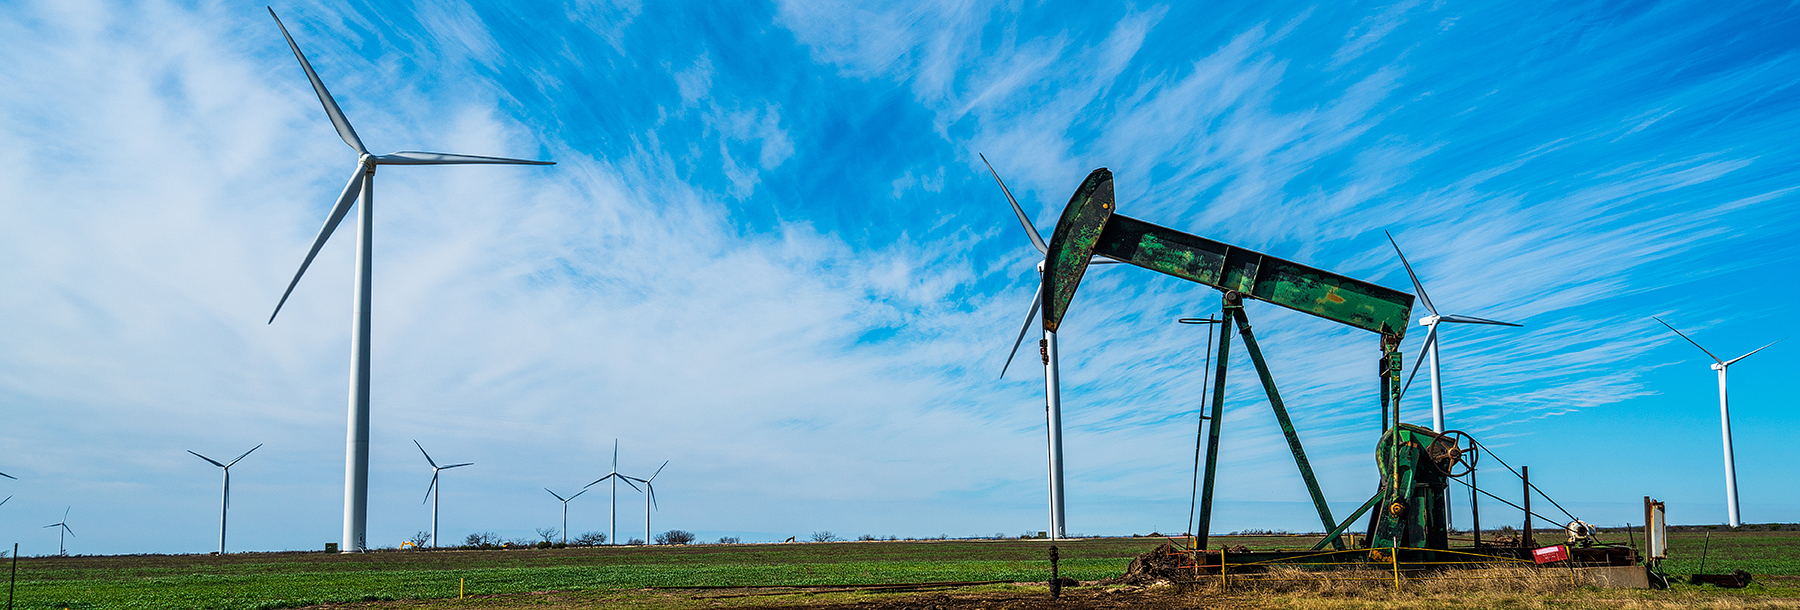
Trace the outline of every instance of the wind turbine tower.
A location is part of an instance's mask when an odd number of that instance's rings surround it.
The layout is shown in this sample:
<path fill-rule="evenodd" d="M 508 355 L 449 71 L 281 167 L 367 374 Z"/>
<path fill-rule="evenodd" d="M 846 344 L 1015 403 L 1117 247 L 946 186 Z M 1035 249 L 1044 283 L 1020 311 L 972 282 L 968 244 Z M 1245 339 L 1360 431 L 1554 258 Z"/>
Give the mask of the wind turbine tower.
<path fill-rule="evenodd" d="M 647 545 L 652 541 L 651 528 L 651 512 L 656 506 L 652 481 L 656 478 L 669 462 L 666 461 L 649 479 L 640 479 L 633 477 L 625 477 L 644 484 L 646 496 L 646 535 L 644 540 Z"/>
<path fill-rule="evenodd" d="M 566 498 L 561 496 L 555 492 L 545 488 L 545 490 L 562 502 L 562 542 L 566 547 L 568 530 L 567 523 L 567 507 L 569 502 L 583 494 L 588 490 L 584 489 Z"/>
<path fill-rule="evenodd" d="M 1056 332 L 1044 328 L 1040 349 L 1045 372 L 1045 385 L 1050 527 L 1049 538 L 1054 539 L 1066 538 L 1059 365 Z M 1040 252 L 1047 255 L 1048 247 L 1027 215 L 988 161 L 981 156 L 1015 213 L 1032 245 Z M 1042 302 L 1042 282 L 1040 281 L 1025 322 L 1018 336 L 1001 373 L 1003 377 L 1023 340 L 1037 316 Z M 1118 261 L 1096 257 L 1089 264 L 1112 264 Z M 1046 265 L 1041 260 L 1036 266 L 1041 279 Z"/>
<path fill-rule="evenodd" d="M 1439 313 L 1423 288 L 1422 284 L 1390 232 L 1387 236 L 1400 258 L 1415 288 L 1419 300 L 1431 314 L 1419 319 L 1419 324 L 1430 329 L 1423 344 L 1422 360 L 1428 358 L 1431 373 L 1430 380 L 1431 386 L 1433 431 L 1439 433 L 1446 431 L 1438 339 L 1438 325 L 1447 323 L 1480 324 L 1519 327 L 1523 325 L 1513 323 L 1459 315 L 1443 315 Z M 1415 365 L 1413 376 L 1419 370 Z M 1409 375 L 1408 386 L 1412 379 Z"/>
<path fill-rule="evenodd" d="M 637 490 L 631 479 L 617 472 L 618 442 L 616 438 L 612 469 L 610 473 L 585 486 L 584 489 L 604 481 L 612 480 L 611 497 L 609 501 L 609 544 L 618 544 L 616 533 L 616 487 L 618 482 L 624 481 L 635 490 Z"/>
<path fill-rule="evenodd" d="M 439 475 L 444 470 L 471 465 L 473 463 L 460 463 L 440 467 L 435 462 L 415 439 L 415 444 L 421 451 L 433 469 L 433 476 L 429 485 L 425 499 L 432 502 L 431 541 L 433 548 L 439 548 L 438 529 L 438 518 L 439 500 L 441 500 L 441 487 L 439 483 Z"/>
<path fill-rule="evenodd" d="M 1743 355 L 1728 361 L 1720 359 L 1691 338 L 1659 318 L 1652 317 L 1676 333 L 1701 350 L 1714 360 L 1710 368 L 1717 372 L 1726 493 L 1729 523 L 1733 528 L 1741 526 L 1740 510 L 1735 472 L 1734 454 L 1730 424 L 1727 394 L 1727 371 L 1728 367 L 1784 339 L 1779 339 Z"/>
<path fill-rule="evenodd" d="M 56 523 L 43 526 L 45 528 L 59 528 L 59 555 L 67 556 L 66 549 L 64 543 L 64 536 L 74 536 L 73 532 L 66 523 L 67 517 L 72 507 L 65 508 L 65 514 L 61 521 Z"/>
<path fill-rule="evenodd" d="M 370 389 L 370 350 L 372 294 L 373 177 L 378 167 L 385 165 L 446 165 L 479 164 L 552 165 L 552 162 L 457 154 L 409 151 L 380 155 L 370 153 L 274 11 L 269 9 L 340 137 L 359 156 L 352 175 L 270 318 L 271 324 L 310 264 L 355 202 L 361 201 L 357 223 L 356 261 L 351 352 L 351 374 L 346 454 L 345 511 L 342 552 L 359 552 L 366 548 L 366 534 Z"/>
<path fill-rule="evenodd" d="M 227 515 L 229 504 L 229 468 L 263 445 L 260 444 L 227 463 L 222 463 L 190 450 L 188 452 L 222 469 L 223 473 L 223 481 L 221 507 L 221 519 L 218 554 L 223 555 L 226 551 L 226 533 Z"/>

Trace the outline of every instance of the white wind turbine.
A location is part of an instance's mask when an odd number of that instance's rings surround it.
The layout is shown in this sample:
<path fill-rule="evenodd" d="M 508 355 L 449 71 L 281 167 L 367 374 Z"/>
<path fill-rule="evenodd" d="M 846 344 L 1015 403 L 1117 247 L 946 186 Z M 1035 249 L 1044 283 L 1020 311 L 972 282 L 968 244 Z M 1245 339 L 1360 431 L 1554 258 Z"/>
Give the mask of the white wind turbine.
<path fill-rule="evenodd" d="M 439 501 L 441 497 L 441 487 L 439 483 L 439 474 L 444 470 L 471 465 L 473 463 L 463 463 L 444 466 L 438 466 L 435 462 L 415 439 L 415 444 L 421 451 L 433 469 L 433 475 L 424 500 L 432 501 L 431 545 L 435 548 L 439 547 L 438 540 L 438 517 Z"/>
<path fill-rule="evenodd" d="M 615 447 L 613 458 L 612 471 L 606 475 L 585 486 L 584 489 L 604 481 L 612 480 L 611 497 L 609 501 L 609 544 L 618 544 L 616 533 L 616 484 L 622 480 L 635 490 L 637 490 L 631 479 L 617 472 L 618 440 L 615 438 Z"/>
<path fill-rule="evenodd" d="M 1659 318 L 1652 317 L 1700 349 L 1715 361 L 1710 367 L 1717 372 L 1726 491 L 1730 527 L 1739 527 L 1741 523 L 1735 472 L 1734 454 L 1730 424 L 1727 394 L 1727 371 L 1728 367 L 1784 339 L 1780 339 L 1729 361 L 1720 359 L 1691 338 Z"/>
<path fill-rule="evenodd" d="M 64 535 L 73 536 L 73 532 L 66 523 L 67 517 L 73 506 L 66 508 L 64 518 L 57 523 L 43 526 L 45 528 L 60 528 L 59 533 L 59 555 L 67 555 L 64 543 Z"/>
<path fill-rule="evenodd" d="M 227 514 L 229 506 L 229 468 L 263 445 L 260 444 L 227 463 L 222 463 L 190 450 L 188 452 L 214 465 L 222 468 L 223 473 L 223 482 L 221 506 L 221 520 L 219 540 L 219 555 L 225 555 Z"/>
<path fill-rule="evenodd" d="M 584 489 L 566 498 L 563 497 L 555 492 L 545 488 L 545 490 L 562 502 L 562 542 L 566 547 L 568 530 L 567 523 L 567 506 L 569 502 L 583 494 L 588 490 Z"/>
<path fill-rule="evenodd" d="M 1481 324 L 1519 327 L 1523 325 L 1461 315 L 1441 315 L 1436 309 L 1397 243 L 1389 232 L 1388 237 L 1400 258 L 1415 288 L 1419 300 L 1431 314 L 1419 319 L 1420 325 L 1430 328 L 1422 347 L 1421 360 L 1428 358 L 1431 374 L 1433 431 L 1441 433 L 1446 430 L 1440 368 L 1438 338 L 1438 325 L 1445 323 Z M 1402 396 L 1419 370 L 1416 364 L 1402 390 Z"/>
<path fill-rule="evenodd" d="M 1040 347 L 1045 369 L 1045 376 L 1050 527 L 1049 538 L 1054 539 L 1066 538 L 1060 397 L 1059 364 L 1056 333 L 1045 329 Z M 987 166 L 1015 213 L 1032 245 L 1041 253 L 1047 255 L 1047 245 L 1033 224 L 984 155 L 979 155 Z M 1037 315 L 1042 302 L 1042 282 L 1040 281 L 1026 319 L 1001 373 L 1002 378 Z M 1111 264 L 1119 262 L 1095 256 L 1090 264 Z M 1043 260 L 1036 266 L 1041 278 L 1045 268 Z"/>
<path fill-rule="evenodd" d="M 552 165 L 552 162 L 457 154 L 406 151 L 377 156 L 368 151 L 339 107 L 275 13 L 270 10 L 339 135 L 359 155 L 356 168 L 270 318 L 271 323 L 310 264 L 353 204 L 360 200 L 356 253 L 356 283 L 353 302 L 352 373 L 349 396 L 343 540 L 343 553 L 365 550 L 368 480 L 369 404 L 372 267 L 373 175 L 378 167 L 384 165 L 441 165 L 476 164 Z"/>
<path fill-rule="evenodd" d="M 646 535 L 644 539 L 646 545 L 652 541 L 651 530 L 651 512 L 656 506 L 652 481 L 656 478 L 669 462 L 666 461 L 649 479 L 641 479 L 634 477 L 625 477 L 625 478 L 643 483 L 645 487 L 646 499 Z"/>

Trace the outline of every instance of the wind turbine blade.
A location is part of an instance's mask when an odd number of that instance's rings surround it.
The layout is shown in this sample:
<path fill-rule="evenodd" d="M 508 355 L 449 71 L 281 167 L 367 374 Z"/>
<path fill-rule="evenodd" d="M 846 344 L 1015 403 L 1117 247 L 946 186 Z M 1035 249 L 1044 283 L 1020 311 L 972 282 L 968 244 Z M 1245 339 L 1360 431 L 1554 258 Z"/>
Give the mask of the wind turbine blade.
<path fill-rule="evenodd" d="M 353 176 L 347 184 L 298 270 L 277 305 L 269 320 L 271 324 L 310 264 L 342 220 L 351 206 L 358 199 L 365 174 L 364 169 L 359 162 Z"/>
<path fill-rule="evenodd" d="M 1400 393 L 1395 400 L 1397 403 L 1403 397 L 1413 380 L 1424 365 L 1426 355 L 1431 348 L 1435 345 L 1437 328 L 1434 324 L 1427 336 L 1419 355 L 1415 360 L 1415 364 L 1412 373 L 1408 375 L 1407 380 Z M 1400 422 L 1396 421 L 1396 425 Z"/>
<path fill-rule="evenodd" d="M 6 499 L 2 500 L 0 500 L 0 506 L 2 506 L 13 497 L 9 495 Z"/>
<path fill-rule="evenodd" d="M 390 154 L 373 156 L 375 163 L 385 165 L 442 165 L 465 164 L 503 164 L 526 165 L 555 165 L 554 161 L 544 161 L 447 153 L 412 151 L 402 151 Z"/>
<path fill-rule="evenodd" d="M 612 473 L 617 475 L 617 463 L 619 440 L 615 437 L 615 446 L 613 456 L 613 462 Z"/>
<path fill-rule="evenodd" d="M 1728 366 L 1744 359 L 1783 340 L 1788 337 L 1784 337 L 1771 343 L 1724 363 L 1724 366 Z"/>
<path fill-rule="evenodd" d="M 474 463 L 461 463 L 459 464 L 450 465 L 440 468 L 439 470 L 456 468 L 471 465 Z"/>
<path fill-rule="evenodd" d="M 1723 361 L 1692 339 L 1666 322 L 1655 316 L 1651 316 L 1656 320 L 1685 339 L 1696 347 L 1700 349 L 1717 362 L 1724 366 Z"/>
<path fill-rule="evenodd" d="M 669 461 L 665 461 L 663 465 L 660 466 L 646 482 L 653 481 L 667 465 L 668 465 Z"/>
<path fill-rule="evenodd" d="M 16 477 L 3 473 L 0 473 L 0 477 L 3 477 L 14 480 L 17 480 Z"/>
<path fill-rule="evenodd" d="M 656 501 L 653 487 L 646 481 L 646 486 L 647 492 L 651 501 L 652 507 L 659 510 L 659 506 Z"/>
<path fill-rule="evenodd" d="M 438 480 L 438 473 L 434 471 L 434 474 L 428 487 L 428 489 L 421 504 L 428 502 Z"/>
<path fill-rule="evenodd" d="M 560 501 L 567 502 L 567 499 L 565 499 L 548 488 L 544 488 L 546 492 L 550 493 Z"/>
<path fill-rule="evenodd" d="M 1519 324 L 1474 317 L 1457 315 L 1448 315 L 1440 316 L 1440 321 L 1446 322 L 1497 325 L 1513 327 L 1521 327 L 1524 325 Z"/>
<path fill-rule="evenodd" d="M 1031 221 L 992 166 L 984 156 L 978 153 L 1003 191 L 1011 206 L 1026 232 L 1032 244 L 1042 253 L 1047 253 L 1047 245 Z"/>
<path fill-rule="evenodd" d="M 75 537 L 76 535 L 70 527 L 65 523 L 60 524 L 63 529 L 72 537 Z"/>
<path fill-rule="evenodd" d="M 429 464 L 436 470 L 440 469 L 435 463 L 429 455 L 415 439 L 415 445 L 419 448 L 421 452 L 428 461 Z M 434 474 L 434 480 L 435 478 L 435 472 Z"/>
<path fill-rule="evenodd" d="M 627 483 L 628 486 L 632 487 L 633 490 L 643 492 L 632 482 L 633 478 L 621 475 L 619 479 L 620 480 Z"/>
<path fill-rule="evenodd" d="M 1406 270 L 1415 288 L 1418 297 L 1428 310 L 1434 315 L 1438 315 L 1438 313 L 1425 291 L 1420 282 L 1403 253 L 1390 233 L 1384 231 L 1401 259 Z"/>
<path fill-rule="evenodd" d="M 65 515 L 62 521 L 66 523 L 66 519 L 68 515 L 72 509 L 72 505 L 71 507 L 66 507 L 65 511 Z"/>
<path fill-rule="evenodd" d="M 188 450 L 189 453 L 194 455 L 216 466 L 223 468 L 227 467 L 226 465 L 207 457 L 192 451 Z"/>
<path fill-rule="evenodd" d="M 1041 304 L 1042 284 L 1040 283 L 1029 310 L 1028 315 L 1003 368 L 1000 378 L 1004 378 L 1004 374 L 1010 368 L 1010 363 L 1016 356 L 1017 351 L 1037 315 Z"/>
<path fill-rule="evenodd" d="M 230 462 L 229 464 L 225 465 L 226 468 L 240 461 L 246 457 L 251 453 L 260 448 L 263 444 L 259 444 Z"/>
<path fill-rule="evenodd" d="M 367 150 L 356 134 L 348 121 L 306 58 L 273 10 L 269 8 L 270 14 L 277 22 L 291 49 L 298 59 L 329 117 L 343 140 L 359 154 L 367 154 Z"/>
<path fill-rule="evenodd" d="M 571 495 L 568 499 L 568 501 L 571 501 L 577 497 L 583 494 L 588 490 L 585 488 L 575 494 Z"/>

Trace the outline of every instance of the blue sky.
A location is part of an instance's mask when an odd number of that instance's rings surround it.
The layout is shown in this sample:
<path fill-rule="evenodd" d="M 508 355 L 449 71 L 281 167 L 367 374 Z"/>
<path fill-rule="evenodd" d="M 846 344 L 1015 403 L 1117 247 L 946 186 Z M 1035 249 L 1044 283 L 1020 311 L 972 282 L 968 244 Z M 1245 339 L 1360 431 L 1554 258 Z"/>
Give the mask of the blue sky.
<path fill-rule="evenodd" d="M 976 154 L 986 153 L 1044 232 L 1089 169 L 1112 168 L 1122 213 L 1404 290 L 1410 284 L 1381 231 L 1393 231 L 1443 311 L 1523 322 L 1526 328 L 1447 327 L 1443 339 L 1451 425 L 1480 437 L 1570 510 L 1597 524 L 1636 523 L 1644 494 L 1667 500 L 1675 523 L 1724 521 L 1715 384 L 1705 356 L 1649 319 L 1658 314 L 1728 358 L 1794 332 L 1796 184 L 1800 184 L 1795 7 L 1776 3 L 1237 3 L 1233 4 L 552 2 L 477 4 L 438 0 L 413 3 L 295 3 L 275 5 L 370 148 L 555 158 L 557 167 L 384 168 L 377 195 L 371 544 L 389 546 L 428 526 L 427 467 L 410 440 L 467 467 L 444 475 L 443 536 L 491 530 L 511 539 L 558 523 L 560 494 L 607 473 L 612 439 L 621 439 L 621 471 L 643 475 L 665 460 L 654 527 L 769 541 L 816 532 L 910 536 L 1015 534 L 1045 529 L 1042 381 L 1032 365 L 996 378 L 1032 295 L 1034 253 Z M 54 520 L 71 505 L 71 553 L 204 552 L 216 544 L 217 471 L 184 450 L 222 458 L 267 443 L 234 469 L 232 549 L 312 549 L 339 538 L 352 240 L 340 230 L 272 325 L 263 324 L 353 164 L 260 3 L 9 2 L 0 23 L 0 320 L 0 470 L 20 479 L 0 481 L 0 530 L 28 555 L 55 552 Z M 1129 534 L 1185 528 L 1204 334 L 1172 320 L 1216 311 L 1217 292 L 1132 267 L 1090 273 L 1062 330 L 1070 533 Z M 1322 483 L 1340 514 L 1374 489 L 1376 337 L 1260 303 L 1248 309 Z M 1800 345 L 1783 343 L 1732 368 L 1732 401 L 1744 519 L 1800 521 L 1789 373 L 1800 363 Z M 1233 370 L 1215 529 L 1316 529 L 1317 522 L 1250 369 Z M 572 531 L 607 530 L 606 495 L 591 493 L 569 505 Z M 619 535 L 642 537 L 642 496 L 621 495 Z M 1407 421 L 1428 422 L 1427 393 L 1415 386 L 1404 406 Z M 1518 514 L 1484 502 L 1484 525 L 1515 521 Z M 1518 492 L 1496 474 L 1481 480 L 1511 498 Z M 1404 344 L 1410 366 L 1423 332 Z"/>

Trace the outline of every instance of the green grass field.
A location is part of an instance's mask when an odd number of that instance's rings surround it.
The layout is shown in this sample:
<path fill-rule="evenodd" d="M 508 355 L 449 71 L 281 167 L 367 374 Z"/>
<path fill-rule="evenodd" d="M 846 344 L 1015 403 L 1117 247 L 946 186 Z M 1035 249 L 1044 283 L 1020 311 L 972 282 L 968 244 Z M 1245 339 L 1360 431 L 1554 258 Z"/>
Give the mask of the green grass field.
<path fill-rule="evenodd" d="M 470 595 L 512 594 L 551 590 L 620 591 L 654 586 L 703 585 L 804 585 L 1008 580 L 1037 582 L 1048 577 L 1046 541 L 930 541 L 470 551 L 403 551 L 348 555 L 317 553 L 256 553 L 210 556 L 27 557 L 19 561 L 17 609 L 263 609 L 370 600 L 456 598 L 460 578 Z M 1800 576 L 1800 532 L 1714 533 L 1708 551 L 1707 572 L 1725 572 L 1741 567 L 1759 576 Z M 1162 543 L 1162 538 L 1060 541 L 1063 574 L 1083 581 L 1120 575 L 1131 558 Z M 1664 564 L 1672 574 L 1688 574 L 1698 569 L 1704 533 L 1671 533 L 1672 558 Z M 1311 541 L 1297 538 L 1214 538 L 1213 543 L 1258 548 L 1304 546 Z"/>

